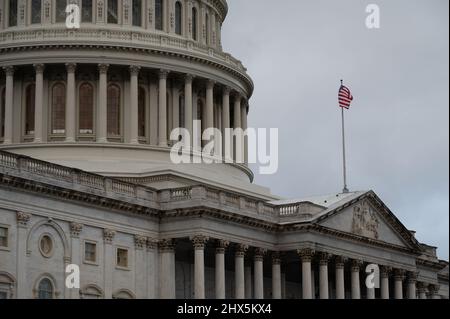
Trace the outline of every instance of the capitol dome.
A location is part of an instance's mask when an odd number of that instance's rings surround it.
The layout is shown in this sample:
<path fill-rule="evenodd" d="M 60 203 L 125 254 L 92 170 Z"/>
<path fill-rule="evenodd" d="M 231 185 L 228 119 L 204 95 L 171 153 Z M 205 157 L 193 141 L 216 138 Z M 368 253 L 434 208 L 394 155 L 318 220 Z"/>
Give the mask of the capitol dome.
<path fill-rule="evenodd" d="M 229 9 L 225 0 L 169 0 L 80 0 L 76 1 L 56 0 L 39 0 L 33 1 L 7 0 L 0 5 L 0 86 L 2 112 L 0 144 L 1 149 L 67 166 L 157 187 L 182 186 L 200 181 L 222 187 L 240 190 L 269 199 L 273 198 L 267 189 L 252 184 L 253 174 L 246 164 L 207 165 L 173 165 L 170 160 L 170 133 L 174 128 L 185 127 L 192 133 L 192 120 L 201 120 L 203 128 L 214 127 L 222 131 L 226 128 L 247 127 L 248 101 L 252 95 L 253 83 L 241 62 L 222 50 L 221 29 Z M 67 4 L 77 4 L 81 19 L 80 28 L 67 28 L 65 11 Z M 172 177 L 161 183 L 161 174 Z"/>

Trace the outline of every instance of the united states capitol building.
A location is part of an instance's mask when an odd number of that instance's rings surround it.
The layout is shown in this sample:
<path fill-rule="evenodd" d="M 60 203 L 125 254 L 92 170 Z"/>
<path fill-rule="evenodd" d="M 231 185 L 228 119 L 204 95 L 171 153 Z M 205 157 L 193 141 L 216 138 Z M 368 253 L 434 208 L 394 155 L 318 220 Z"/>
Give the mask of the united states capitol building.
<path fill-rule="evenodd" d="M 414 230 L 407 229 L 373 191 L 352 192 L 300 199 L 286 200 L 253 183 L 253 173 L 246 164 L 173 164 L 170 158 L 170 132 L 179 126 L 193 131 L 192 122 L 201 119 L 203 128 L 246 128 L 253 83 L 241 61 L 223 51 L 221 40 L 222 25 L 229 10 L 226 0 L 0 0 L 0 298 L 137 298 L 340 299 L 435 299 L 448 298 L 448 262 L 438 259 L 436 248 L 417 241 Z M 81 28 L 67 29 L 65 8 L 68 2 L 80 6 Z M 73 289 L 66 287 L 66 267 L 69 263 L 80 267 L 80 287 Z M 369 264 L 379 267 L 379 288 L 366 287 L 366 268 Z"/>

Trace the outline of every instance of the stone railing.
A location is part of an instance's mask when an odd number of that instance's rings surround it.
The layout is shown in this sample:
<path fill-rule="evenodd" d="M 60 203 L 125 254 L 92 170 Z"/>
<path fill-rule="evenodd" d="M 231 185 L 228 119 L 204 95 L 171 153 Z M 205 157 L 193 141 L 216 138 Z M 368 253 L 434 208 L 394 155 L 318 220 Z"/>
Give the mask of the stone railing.
<path fill-rule="evenodd" d="M 115 199 L 120 199 L 124 196 L 129 200 L 139 201 L 140 204 L 163 210 L 181 209 L 201 206 L 255 218 L 271 222 L 297 222 L 310 220 L 315 213 L 322 212 L 325 208 L 308 202 L 303 202 L 284 205 L 278 205 L 253 197 L 238 193 L 201 185 L 159 191 L 152 188 L 67 167 L 3 151 L 0 151 L 0 172 L 9 175 L 15 175 L 35 181 L 82 191 Z"/>
<path fill-rule="evenodd" d="M 206 45 L 191 40 L 168 34 L 162 34 L 144 30 L 132 30 L 120 28 L 110 28 L 92 27 L 84 26 L 83 28 L 75 30 L 62 27 L 49 25 L 44 27 L 32 27 L 8 29 L 0 31 L 0 49 L 13 47 L 17 45 L 37 45 L 41 44 L 46 45 L 57 44 L 62 45 L 66 44 L 83 45 L 112 45 L 120 47 L 128 47 L 147 49 L 181 51 L 186 54 L 218 63 L 224 66 L 232 69 L 238 72 L 250 82 L 252 81 L 246 73 L 247 69 L 243 66 L 242 62 L 234 58 L 230 54 Z"/>

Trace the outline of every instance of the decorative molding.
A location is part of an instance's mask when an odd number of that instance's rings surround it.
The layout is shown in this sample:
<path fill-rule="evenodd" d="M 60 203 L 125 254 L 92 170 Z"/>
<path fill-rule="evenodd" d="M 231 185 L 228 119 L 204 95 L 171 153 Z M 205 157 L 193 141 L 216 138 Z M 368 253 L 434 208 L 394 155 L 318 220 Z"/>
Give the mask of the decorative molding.
<path fill-rule="evenodd" d="M 26 213 L 22 212 L 17 212 L 16 214 L 18 225 L 18 226 L 23 227 L 27 227 L 29 222 L 31 218 L 31 214 Z"/>
<path fill-rule="evenodd" d="M 394 272 L 394 280 L 397 281 L 403 281 L 405 278 L 406 271 L 401 269 L 395 269 Z"/>
<path fill-rule="evenodd" d="M 172 253 L 175 251 L 175 247 L 176 243 L 174 239 L 163 239 L 159 241 L 158 246 L 160 252 L 163 253 L 168 252 Z"/>
<path fill-rule="evenodd" d="M 36 74 L 41 74 L 43 73 L 45 69 L 45 65 L 43 64 L 34 64 L 33 66 L 35 70 Z"/>
<path fill-rule="evenodd" d="M 248 245 L 240 244 L 236 244 L 235 247 L 235 257 L 240 258 L 244 258 L 247 251 L 249 247 Z"/>
<path fill-rule="evenodd" d="M 344 269 L 345 265 L 345 263 L 349 260 L 345 257 L 343 256 L 335 256 L 334 260 L 335 262 L 335 267 L 338 269 Z"/>
<path fill-rule="evenodd" d="M 229 241 L 223 240 L 217 240 L 216 243 L 216 254 L 225 254 L 226 249 L 229 247 L 230 243 Z"/>
<path fill-rule="evenodd" d="M 77 64 L 75 63 L 67 63 L 65 64 L 67 72 L 70 73 L 75 73 L 77 66 Z"/>
<path fill-rule="evenodd" d="M 315 255 L 315 251 L 313 249 L 309 248 L 308 248 L 297 249 L 297 253 L 301 259 L 302 262 L 311 262 L 314 255 Z"/>
<path fill-rule="evenodd" d="M 362 266 L 363 266 L 363 262 L 364 261 L 360 260 L 353 259 L 351 262 L 351 272 L 359 272 Z"/>
<path fill-rule="evenodd" d="M 109 68 L 109 64 L 107 64 L 101 63 L 103 64 L 98 64 L 98 69 L 100 74 L 107 74 Z"/>
<path fill-rule="evenodd" d="M 385 266 L 381 266 L 380 269 L 380 274 L 381 278 L 388 278 L 389 276 L 392 271 L 392 267 Z"/>
<path fill-rule="evenodd" d="M 158 240 L 154 238 L 152 238 L 148 237 L 146 243 L 148 251 L 149 250 L 156 250 L 154 249 L 158 248 Z"/>
<path fill-rule="evenodd" d="M 272 264 L 275 265 L 281 265 L 281 253 L 277 251 L 275 251 L 271 253 Z"/>
<path fill-rule="evenodd" d="M 319 260 L 319 264 L 322 266 L 327 266 L 329 262 L 332 257 L 332 255 L 328 253 L 324 252 L 320 252 L 318 255 Z"/>
<path fill-rule="evenodd" d="M 195 250 L 204 250 L 206 244 L 209 240 L 209 237 L 201 235 L 197 235 L 190 238 L 190 239 L 192 242 Z"/>
<path fill-rule="evenodd" d="M 76 238 L 78 238 L 83 228 L 83 224 L 73 222 L 71 223 L 70 224 L 70 231 L 71 237 Z"/>
<path fill-rule="evenodd" d="M 263 261 L 265 256 L 267 252 L 267 249 L 259 248 L 255 248 L 254 251 L 254 261 Z"/>
<path fill-rule="evenodd" d="M 139 235 L 135 235 L 134 238 L 135 248 L 138 249 L 142 249 L 146 247 L 147 245 L 147 237 L 145 236 Z"/>
<path fill-rule="evenodd" d="M 15 70 L 14 66 L 5 66 L 7 67 L 3 67 L 4 73 L 5 71 L 6 76 L 13 76 L 15 71 Z"/>
<path fill-rule="evenodd" d="M 129 67 L 130 75 L 133 76 L 138 76 L 141 69 L 141 67 L 133 65 Z"/>
<path fill-rule="evenodd" d="M 103 234 L 104 239 L 105 243 L 112 244 L 114 238 L 116 233 L 114 230 L 108 229 L 104 229 Z"/>
<path fill-rule="evenodd" d="M 366 199 L 363 202 L 353 207 L 352 232 L 358 235 L 372 238 L 379 239 L 379 225 L 380 223 L 377 217 L 375 212 L 370 205 Z"/>

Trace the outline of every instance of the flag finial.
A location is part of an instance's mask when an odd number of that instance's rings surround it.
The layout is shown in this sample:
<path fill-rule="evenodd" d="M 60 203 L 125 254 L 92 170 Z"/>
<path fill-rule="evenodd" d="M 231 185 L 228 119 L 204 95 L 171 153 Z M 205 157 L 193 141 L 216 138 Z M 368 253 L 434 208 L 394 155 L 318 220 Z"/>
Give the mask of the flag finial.
<path fill-rule="evenodd" d="M 341 87 L 343 84 L 343 79 L 339 80 L 341 81 Z"/>

